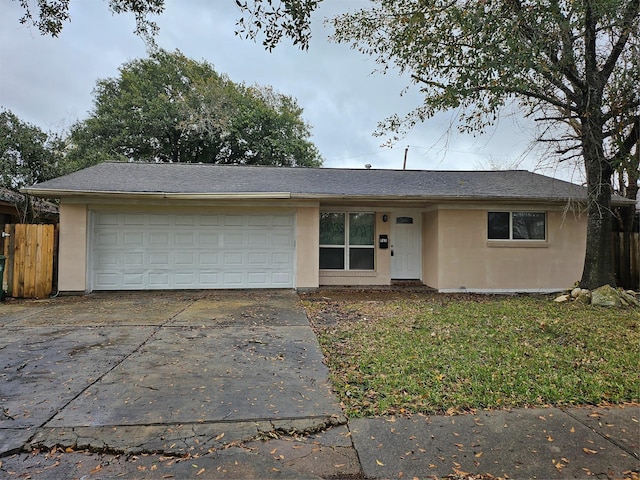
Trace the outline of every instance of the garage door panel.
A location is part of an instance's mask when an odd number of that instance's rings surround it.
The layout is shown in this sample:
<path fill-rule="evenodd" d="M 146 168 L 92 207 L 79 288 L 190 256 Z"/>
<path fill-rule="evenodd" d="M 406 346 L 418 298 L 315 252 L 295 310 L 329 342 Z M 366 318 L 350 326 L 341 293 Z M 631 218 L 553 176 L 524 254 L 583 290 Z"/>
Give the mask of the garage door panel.
<path fill-rule="evenodd" d="M 181 246 L 195 246 L 195 237 L 194 239 L 195 233 L 193 232 L 180 232 L 175 234 L 175 239 L 176 245 Z"/>
<path fill-rule="evenodd" d="M 203 288 L 209 288 L 222 287 L 219 283 L 219 277 L 217 272 L 199 272 L 198 279 L 197 283 Z"/>
<path fill-rule="evenodd" d="M 144 221 L 144 216 L 141 214 L 129 214 L 124 216 L 124 224 L 126 225 L 139 226 L 143 226 L 145 222 Z"/>
<path fill-rule="evenodd" d="M 149 219 L 148 224 L 151 226 L 168 226 L 172 224 L 168 215 L 159 215 L 155 214 L 153 215 L 149 215 L 148 217 Z"/>
<path fill-rule="evenodd" d="M 101 246 L 108 246 L 116 244 L 118 241 L 118 234 L 115 232 L 100 232 L 95 236 L 95 240 L 96 245 Z M 108 223 L 107 226 L 111 226 Z"/>
<path fill-rule="evenodd" d="M 247 235 L 247 244 L 251 246 L 265 246 L 268 244 L 267 240 L 267 234 L 260 232 L 253 232 L 248 234 Z"/>
<path fill-rule="evenodd" d="M 122 235 L 122 244 L 127 247 L 144 247 L 145 241 L 144 234 L 141 232 L 124 232 Z"/>
<path fill-rule="evenodd" d="M 195 267 L 196 265 L 195 259 L 196 255 L 194 252 L 184 252 L 180 251 L 175 253 L 175 259 L 174 264 L 178 267 L 184 268 L 185 267 Z"/>
<path fill-rule="evenodd" d="M 217 253 L 201 252 L 199 255 L 199 264 L 203 266 L 215 266 L 219 265 L 219 257 Z"/>
<path fill-rule="evenodd" d="M 154 267 L 167 267 L 170 263 L 170 256 L 169 252 L 153 252 L 149 254 L 149 266 Z"/>
<path fill-rule="evenodd" d="M 171 288 L 170 277 L 169 272 L 149 272 L 149 287 L 156 289 L 167 289 Z"/>
<path fill-rule="evenodd" d="M 294 248 L 293 215 L 235 215 L 113 214 L 96 213 L 94 217 L 94 230 L 92 238 L 91 282 L 94 290 L 131 289 L 248 288 L 293 287 Z"/>
<path fill-rule="evenodd" d="M 268 265 L 268 254 L 265 252 L 251 252 L 253 253 L 249 253 L 248 262 L 249 264 L 253 266 L 258 265 L 262 265 L 263 266 Z"/>
<path fill-rule="evenodd" d="M 140 272 L 141 273 L 131 272 L 125 272 L 122 276 L 122 285 L 126 288 L 130 288 L 141 289 L 145 286 L 144 277 L 144 273 Z"/>
<path fill-rule="evenodd" d="M 224 218 L 224 225 L 227 226 L 239 226 L 243 225 L 244 216 L 238 215 L 225 215 Z"/>
<path fill-rule="evenodd" d="M 222 245 L 225 246 L 237 247 L 246 244 L 244 241 L 243 234 L 241 233 L 224 233 L 223 236 L 223 241 Z"/>
<path fill-rule="evenodd" d="M 236 266 L 243 265 L 244 261 L 243 260 L 243 254 L 238 252 L 224 252 L 223 255 L 223 266 Z"/>
<path fill-rule="evenodd" d="M 291 247 L 292 245 L 293 240 L 290 235 L 276 233 L 272 235 L 272 244 L 275 246 L 287 247 Z"/>
<path fill-rule="evenodd" d="M 272 281 L 273 285 L 285 287 L 293 283 L 293 275 L 289 272 L 274 272 L 272 275 Z"/>
<path fill-rule="evenodd" d="M 245 283 L 243 276 L 243 272 L 237 271 L 228 271 L 223 273 L 223 285 L 231 287 L 244 285 Z"/>
<path fill-rule="evenodd" d="M 277 227 L 292 227 L 292 225 L 293 217 L 289 215 L 273 215 L 272 218 L 272 226 Z"/>

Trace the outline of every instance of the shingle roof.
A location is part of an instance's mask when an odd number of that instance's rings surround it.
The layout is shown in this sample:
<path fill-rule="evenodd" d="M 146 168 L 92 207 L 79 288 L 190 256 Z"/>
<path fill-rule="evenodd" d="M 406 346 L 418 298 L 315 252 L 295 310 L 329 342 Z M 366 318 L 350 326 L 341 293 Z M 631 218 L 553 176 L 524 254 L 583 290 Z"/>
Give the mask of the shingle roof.
<path fill-rule="evenodd" d="M 426 199 L 477 199 L 481 198 L 558 201 L 586 200 L 586 189 L 578 185 L 522 170 L 500 171 L 440 171 L 304 168 L 194 164 L 104 163 L 71 174 L 34 185 L 25 190 L 38 195 L 56 197 L 92 193 L 97 195 L 115 193 L 140 194 L 158 193 L 175 194 L 250 194 L 287 193 L 294 197 L 421 198 Z"/>

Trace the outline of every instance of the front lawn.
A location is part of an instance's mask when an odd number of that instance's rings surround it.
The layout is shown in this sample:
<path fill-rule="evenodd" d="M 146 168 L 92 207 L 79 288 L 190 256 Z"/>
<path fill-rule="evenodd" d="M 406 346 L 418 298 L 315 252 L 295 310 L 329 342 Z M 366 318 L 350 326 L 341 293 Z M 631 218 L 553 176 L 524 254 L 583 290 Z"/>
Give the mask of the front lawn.
<path fill-rule="evenodd" d="M 556 304 L 547 296 L 492 296 L 416 293 L 341 291 L 322 291 L 300 295 L 326 358 L 334 388 L 350 417 L 404 413 L 458 412 L 472 409 L 554 405 L 618 403 L 640 400 L 640 315 L 639 310 L 602 308 L 576 304 Z"/>

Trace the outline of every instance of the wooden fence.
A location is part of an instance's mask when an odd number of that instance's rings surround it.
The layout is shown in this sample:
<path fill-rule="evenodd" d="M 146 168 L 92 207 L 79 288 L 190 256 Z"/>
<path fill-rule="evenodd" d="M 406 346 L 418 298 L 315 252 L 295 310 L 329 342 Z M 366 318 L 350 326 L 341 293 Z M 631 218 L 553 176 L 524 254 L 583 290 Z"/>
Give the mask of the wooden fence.
<path fill-rule="evenodd" d="M 54 271 L 57 246 L 57 225 L 29 224 L 6 224 L 3 231 L 8 235 L 3 238 L 3 254 L 6 258 L 2 286 L 9 296 L 19 298 L 45 298 L 53 292 L 55 275 Z"/>
<path fill-rule="evenodd" d="M 640 289 L 640 235 L 637 231 L 630 234 L 628 254 L 625 256 L 624 233 L 620 232 L 614 232 L 612 241 L 614 261 L 614 271 L 618 286 L 631 289 Z"/>

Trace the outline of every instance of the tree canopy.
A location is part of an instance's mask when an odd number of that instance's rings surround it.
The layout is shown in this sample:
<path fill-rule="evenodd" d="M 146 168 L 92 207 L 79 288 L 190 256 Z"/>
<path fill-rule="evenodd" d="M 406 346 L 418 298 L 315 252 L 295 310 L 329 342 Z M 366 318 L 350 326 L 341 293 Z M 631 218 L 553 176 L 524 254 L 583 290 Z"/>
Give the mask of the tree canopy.
<path fill-rule="evenodd" d="M 613 174 L 618 172 L 618 178 L 633 183 L 628 185 L 631 192 L 637 192 L 640 131 L 640 0 L 634 0 L 419 0 L 373 0 L 370 7 L 331 19 L 335 30 L 334 39 L 375 58 L 383 72 L 393 66 L 408 74 L 423 94 L 423 102 L 405 117 L 393 116 L 380 124 L 381 130 L 399 133 L 443 110 L 458 109 L 461 113 L 463 130 L 480 131 L 493 122 L 506 102 L 517 101 L 525 115 L 532 116 L 542 125 L 539 141 L 554 144 L 559 160 L 578 158 L 584 163 L 588 190 L 587 251 L 581 284 L 587 289 L 614 282 L 611 245 Z M 264 30 L 264 45 L 271 49 L 280 39 L 269 30 L 284 23 L 299 25 L 299 29 L 281 29 L 283 35 L 290 35 L 305 48 L 310 34 L 310 13 L 303 9 L 269 10 L 270 1 L 256 0 L 240 4 L 249 20 L 239 24 L 244 35 L 255 38 Z M 315 9 L 319 2 L 302 2 Z"/>
<path fill-rule="evenodd" d="M 90 116 L 72 127 L 68 159 L 76 169 L 108 160 L 167 162 L 191 162 L 237 164 L 257 164 L 283 166 L 320 166 L 321 158 L 317 149 L 310 141 L 310 128 L 301 117 L 303 111 L 292 97 L 279 94 L 271 88 L 237 84 L 215 71 L 212 65 L 187 58 L 182 53 L 157 50 L 147 58 L 130 61 L 122 66 L 118 77 L 99 80 L 94 91 L 94 108 Z"/>
<path fill-rule="evenodd" d="M 42 35 L 49 35 L 56 37 L 60 34 L 66 22 L 70 21 L 70 0 L 39 0 L 35 2 L 28 0 L 12 0 L 19 3 L 22 8 L 23 14 L 19 19 L 20 23 L 36 27 Z M 152 43 L 158 28 L 151 16 L 161 14 L 164 10 L 165 0 L 105 0 L 110 11 L 114 14 L 132 13 L 135 17 L 136 23 L 135 33 Z"/>
<path fill-rule="evenodd" d="M 64 173 L 63 152 L 63 141 L 58 135 L 44 132 L 39 128 L 23 121 L 10 111 L 3 108 L 0 112 L 0 187 L 17 192 L 11 198 L 18 213 L 25 223 L 39 220 L 38 211 L 34 208 L 31 196 L 18 193 L 19 189 L 34 183 L 48 180 Z"/>
<path fill-rule="evenodd" d="M 61 174 L 63 166 L 62 161 L 62 141 L 60 137 L 54 134 L 46 133 L 36 126 L 23 121 L 10 111 L 2 109 L 0 113 L 0 186 L 16 191 L 31 184 L 48 180 Z"/>

